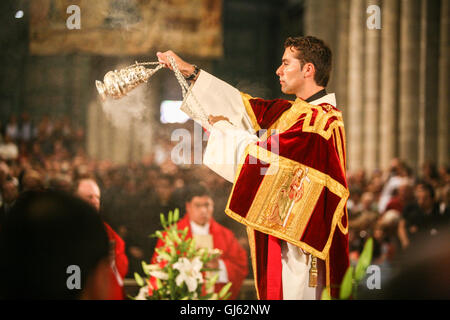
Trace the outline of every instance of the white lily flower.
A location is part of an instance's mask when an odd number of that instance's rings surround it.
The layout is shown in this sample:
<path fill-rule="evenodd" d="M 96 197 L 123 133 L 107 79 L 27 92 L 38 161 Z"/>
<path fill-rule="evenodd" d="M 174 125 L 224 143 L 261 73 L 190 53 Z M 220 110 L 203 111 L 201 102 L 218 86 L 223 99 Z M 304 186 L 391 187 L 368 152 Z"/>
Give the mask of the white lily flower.
<path fill-rule="evenodd" d="M 168 280 L 168 274 L 162 271 L 156 270 L 152 271 L 149 271 L 149 274 L 154 277 L 162 280 Z"/>
<path fill-rule="evenodd" d="M 143 268 L 146 272 L 150 272 L 152 271 L 161 269 L 160 265 L 158 264 L 151 264 L 143 266 Z"/>
<path fill-rule="evenodd" d="M 134 298 L 137 300 L 146 300 L 146 298 L 148 291 L 148 286 L 143 286 L 145 287 L 141 287 L 141 290 L 140 288 L 138 295 Z"/>
<path fill-rule="evenodd" d="M 191 262 L 189 259 L 183 257 L 178 260 L 174 265 L 173 263 L 173 268 L 179 270 L 179 274 L 176 278 L 176 283 L 179 287 L 183 282 L 185 282 L 190 292 L 194 292 L 197 288 L 199 283 L 203 283 L 203 277 L 200 271 L 203 265 L 199 257 L 195 257 Z"/>

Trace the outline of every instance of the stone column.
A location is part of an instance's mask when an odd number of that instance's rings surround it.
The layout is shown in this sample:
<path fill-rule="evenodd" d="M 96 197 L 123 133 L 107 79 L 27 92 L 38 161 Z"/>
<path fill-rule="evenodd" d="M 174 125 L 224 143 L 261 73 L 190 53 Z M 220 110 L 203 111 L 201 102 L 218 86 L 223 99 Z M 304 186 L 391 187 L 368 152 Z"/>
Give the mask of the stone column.
<path fill-rule="evenodd" d="M 420 139 L 419 144 L 419 166 L 426 161 L 436 162 L 437 156 L 437 137 L 438 133 L 437 126 L 438 118 L 437 114 L 438 106 L 438 86 L 435 85 L 438 81 L 439 67 L 438 63 L 439 55 L 439 21 L 440 19 L 439 6 L 434 2 L 422 0 L 421 39 L 420 84 L 420 96 L 419 135 Z"/>
<path fill-rule="evenodd" d="M 420 0 L 402 0 L 401 4 L 400 25 L 400 97 L 399 105 L 400 107 L 400 119 L 399 154 L 401 159 L 406 161 L 413 169 L 417 169 L 418 163 L 418 155 L 417 146 L 418 144 L 419 124 L 418 118 L 419 114 L 419 105 L 420 49 L 420 11 L 421 9 Z"/>
<path fill-rule="evenodd" d="M 384 0 L 382 4 L 381 55 L 380 116 L 380 146 L 379 150 L 380 156 L 379 168 L 383 169 L 387 169 L 391 160 L 398 155 L 398 125 L 398 112 L 399 108 L 398 91 L 399 62 L 398 57 L 399 31 L 399 13 L 400 5 L 399 0 Z"/>
<path fill-rule="evenodd" d="M 365 28 L 365 52 L 364 56 L 365 60 L 364 87 L 364 131 L 363 158 L 364 168 L 370 173 L 377 168 L 378 164 L 379 152 L 378 144 L 379 132 L 378 122 L 379 116 L 380 72 L 380 38 L 381 30 Z M 365 9 L 370 5 L 375 5 L 380 6 L 380 1 L 366 0 Z"/>
<path fill-rule="evenodd" d="M 441 0 L 440 34 L 439 57 L 439 87 L 438 110 L 439 117 L 438 118 L 438 156 L 437 161 L 440 166 L 450 164 L 449 143 L 450 139 L 448 138 L 449 132 L 448 128 L 449 126 L 449 103 L 450 99 L 449 82 L 449 30 L 450 0 Z"/>
<path fill-rule="evenodd" d="M 365 18 L 365 12 L 364 2 L 360 0 L 350 0 L 350 7 L 349 34 L 349 53 L 348 76 L 348 110 L 347 133 L 348 141 L 347 145 L 348 159 L 348 169 L 351 171 L 362 168 L 364 132 L 363 131 L 363 108 L 364 104 L 363 97 L 364 89 L 363 85 L 364 73 L 364 61 L 363 57 L 364 51 L 364 34 L 366 29 Z"/>
<path fill-rule="evenodd" d="M 348 108 L 348 98 L 347 100 L 348 88 L 347 84 L 348 78 L 348 57 L 350 49 L 349 46 L 349 0 L 342 0 L 337 2 L 338 4 L 338 9 L 337 26 L 338 30 L 337 37 L 340 41 L 337 41 L 336 49 L 333 53 L 332 77 L 334 80 L 337 103 L 337 107 L 342 111 L 346 130 L 347 130 Z"/>
<path fill-rule="evenodd" d="M 337 46 L 338 40 L 336 36 L 337 29 L 338 7 L 340 5 L 338 1 L 332 0 L 323 0 L 319 1 L 315 0 L 307 0 L 305 6 L 306 10 L 305 17 L 305 35 L 312 35 L 324 41 L 330 48 L 334 56 L 337 50 Z M 333 70 L 327 88 L 328 92 L 335 92 L 336 88 L 336 80 L 334 77 L 335 74 Z M 335 62 L 333 62 L 333 66 L 335 66 Z"/>

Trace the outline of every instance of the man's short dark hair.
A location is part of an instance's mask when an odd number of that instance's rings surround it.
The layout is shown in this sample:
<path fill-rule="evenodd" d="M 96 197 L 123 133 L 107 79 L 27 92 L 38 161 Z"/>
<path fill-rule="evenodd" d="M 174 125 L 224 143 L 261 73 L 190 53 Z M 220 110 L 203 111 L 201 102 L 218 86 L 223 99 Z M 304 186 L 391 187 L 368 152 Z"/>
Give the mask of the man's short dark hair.
<path fill-rule="evenodd" d="M 328 83 L 331 71 L 332 57 L 332 53 L 329 47 L 321 40 L 312 36 L 305 36 L 303 37 L 290 37 L 285 40 L 284 47 L 287 48 L 294 47 L 298 52 L 298 57 L 302 69 L 305 63 L 312 63 L 315 67 L 316 71 L 314 79 L 318 86 L 326 87 Z"/>
<path fill-rule="evenodd" d="M 100 263 L 108 258 L 109 252 L 109 245 L 108 238 L 101 219 L 93 207 L 72 195 L 56 191 L 30 191 L 22 194 L 11 209 L 8 218 L 0 235 L 0 251 L 2 255 L 0 262 L 0 297 L 8 299 L 62 299 L 67 300 L 80 298 L 89 278 Z M 81 272 L 80 283 L 82 288 L 70 290 L 67 285 L 68 276 L 67 268 L 73 264 L 79 267 Z"/>
<path fill-rule="evenodd" d="M 207 196 L 211 198 L 212 198 L 211 194 L 208 189 L 204 186 L 200 184 L 196 184 L 192 185 L 189 185 L 185 187 L 185 202 L 189 202 L 195 197 L 200 197 Z"/>

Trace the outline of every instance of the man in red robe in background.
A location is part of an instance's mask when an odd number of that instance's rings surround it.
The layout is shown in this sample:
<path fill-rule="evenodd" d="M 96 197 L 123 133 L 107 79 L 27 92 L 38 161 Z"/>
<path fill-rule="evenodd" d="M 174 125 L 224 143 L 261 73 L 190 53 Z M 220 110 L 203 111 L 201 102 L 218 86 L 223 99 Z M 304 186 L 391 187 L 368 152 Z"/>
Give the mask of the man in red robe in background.
<path fill-rule="evenodd" d="M 125 243 L 122 239 L 107 223 L 103 221 L 104 226 L 107 233 L 110 245 L 110 256 L 111 260 L 110 269 L 110 286 L 107 300 L 124 300 L 124 295 L 123 280 L 128 270 L 128 259 L 125 253 Z M 92 179 L 80 179 L 76 186 L 76 194 L 89 203 L 99 212 L 100 210 L 100 203 L 101 195 L 99 185 Z"/>
<path fill-rule="evenodd" d="M 171 68 L 170 58 L 174 60 L 183 76 L 192 83 L 180 109 L 211 132 L 203 160 L 204 164 L 234 185 L 225 211 L 228 216 L 247 226 L 257 293 L 260 299 L 319 299 L 324 287 L 333 298 L 338 296 L 340 283 L 349 265 L 348 248 L 348 229 L 346 203 L 349 195 L 346 179 L 345 134 L 342 113 L 337 109 L 334 94 L 327 94 L 326 87 L 330 76 L 332 53 L 323 41 L 312 36 L 286 38 L 282 63 L 275 73 L 279 77 L 282 93 L 296 95 L 295 101 L 281 99 L 267 100 L 251 97 L 194 65 L 187 63 L 171 51 L 156 53 L 160 62 Z"/>
<path fill-rule="evenodd" d="M 213 219 L 214 203 L 207 189 L 200 185 L 195 185 L 186 187 L 187 195 L 185 199 L 186 213 L 177 225 L 182 230 L 188 226 L 188 238 L 194 237 L 198 247 L 206 247 L 212 249 L 218 249 L 222 251 L 221 256 L 209 262 L 206 267 L 219 270 L 219 276 L 215 286 L 215 292 L 219 292 L 222 287 L 229 282 L 233 283 L 230 289 L 231 294 L 230 299 L 237 299 L 241 286 L 248 273 L 247 253 L 241 246 L 232 231 L 219 224 Z M 160 238 L 157 243 L 156 248 L 163 246 L 163 242 Z M 152 259 L 152 263 L 156 263 L 157 254 L 155 253 Z"/>

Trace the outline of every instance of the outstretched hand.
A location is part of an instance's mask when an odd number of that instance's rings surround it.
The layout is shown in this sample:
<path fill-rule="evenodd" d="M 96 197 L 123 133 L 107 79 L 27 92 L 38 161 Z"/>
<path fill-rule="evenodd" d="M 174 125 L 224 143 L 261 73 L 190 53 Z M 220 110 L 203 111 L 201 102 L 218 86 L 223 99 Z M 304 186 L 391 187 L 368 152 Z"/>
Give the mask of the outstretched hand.
<path fill-rule="evenodd" d="M 230 122 L 228 118 L 224 116 L 218 115 L 220 116 L 215 116 L 209 115 L 208 120 L 208 122 L 212 125 L 213 125 L 217 122 L 221 120 L 225 120 L 229 122 Z"/>
<path fill-rule="evenodd" d="M 169 56 L 173 58 L 180 71 L 183 75 L 183 76 L 187 77 L 193 73 L 195 69 L 193 65 L 187 62 L 182 59 L 172 51 L 168 49 L 168 51 L 161 53 L 163 52 L 157 52 L 157 57 L 159 62 L 164 64 L 165 66 L 171 70 L 173 70 L 172 66 L 169 61 Z"/>

